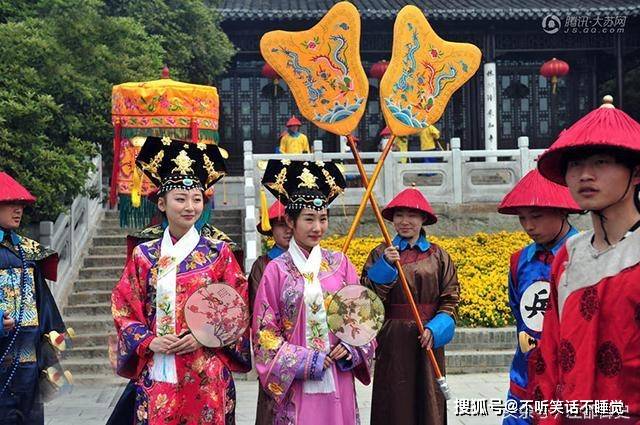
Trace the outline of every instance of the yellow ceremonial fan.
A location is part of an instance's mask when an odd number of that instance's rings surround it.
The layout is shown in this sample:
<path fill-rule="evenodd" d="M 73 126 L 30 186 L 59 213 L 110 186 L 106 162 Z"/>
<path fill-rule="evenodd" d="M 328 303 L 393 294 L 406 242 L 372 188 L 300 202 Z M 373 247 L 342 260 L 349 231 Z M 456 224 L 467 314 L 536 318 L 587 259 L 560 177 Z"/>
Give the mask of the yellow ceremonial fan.
<path fill-rule="evenodd" d="M 355 6 L 347 2 L 340 2 L 333 6 L 317 25 L 308 30 L 299 32 L 275 31 L 265 33 L 260 42 L 260 49 L 263 57 L 287 83 L 291 90 L 301 113 L 310 121 L 319 127 L 338 135 L 349 135 L 357 126 L 364 113 L 368 92 L 369 83 L 361 62 L 359 53 L 360 35 L 360 16 Z"/>
<path fill-rule="evenodd" d="M 418 133 L 441 117 L 452 94 L 474 75 L 479 67 L 481 59 L 481 52 L 476 46 L 468 43 L 458 43 L 445 41 L 436 34 L 419 8 L 412 6 L 406 6 L 398 13 L 394 26 L 392 57 L 388 67 L 380 83 L 380 96 L 383 113 L 387 124 L 395 136 L 404 136 Z"/>

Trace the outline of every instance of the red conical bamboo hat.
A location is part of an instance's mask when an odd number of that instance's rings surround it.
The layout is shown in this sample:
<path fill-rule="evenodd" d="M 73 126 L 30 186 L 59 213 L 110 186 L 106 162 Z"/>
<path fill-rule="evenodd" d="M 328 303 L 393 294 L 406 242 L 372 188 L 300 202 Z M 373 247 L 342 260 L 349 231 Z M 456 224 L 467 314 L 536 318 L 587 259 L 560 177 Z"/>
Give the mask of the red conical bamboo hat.
<path fill-rule="evenodd" d="M 297 126 L 301 126 L 302 124 L 301 122 L 297 117 L 293 116 L 286 122 L 286 127 Z"/>
<path fill-rule="evenodd" d="M 542 154 L 538 162 L 538 169 L 543 176 L 556 183 L 566 186 L 563 170 L 564 157 L 568 153 L 576 149 L 609 147 L 623 150 L 640 157 L 640 124 L 624 112 L 613 107 L 613 98 L 609 96 L 604 96 L 603 105 L 586 115 L 560 134 L 558 138 L 547 151 Z"/>
<path fill-rule="evenodd" d="M 31 204 L 36 201 L 36 197 L 31 194 L 28 190 L 5 172 L 0 172 L 0 202 L 18 202 Z"/>
<path fill-rule="evenodd" d="M 380 136 L 389 136 L 391 135 L 391 131 L 389 127 L 387 126 L 382 129 L 380 133 Z"/>
<path fill-rule="evenodd" d="M 393 221 L 394 210 L 398 208 L 406 208 L 418 210 L 426 214 L 424 225 L 429 225 L 437 222 L 437 218 L 431 206 L 426 198 L 418 189 L 412 188 L 407 188 L 394 197 L 390 203 L 382 210 L 382 216 L 389 221 Z"/>
<path fill-rule="evenodd" d="M 271 222 L 285 219 L 285 208 L 283 204 L 277 199 L 269 208 L 268 213 L 268 217 Z M 263 230 L 262 222 L 260 221 L 256 226 L 259 233 L 263 234 L 268 236 L 272 234 L 271 230 L 267 231 Z"/>
<path fill-rule="evenodd" d="M 568 189 L 545 178 L 535 169 L 525 175 L 503 199 L 498 208 L 498 213 L 514 215 L 518 214 L 518 208 L 528 207 L 549 208 L 561 209 L 571 213 L 577 213 L 582 210 L 572 198 Z"/>

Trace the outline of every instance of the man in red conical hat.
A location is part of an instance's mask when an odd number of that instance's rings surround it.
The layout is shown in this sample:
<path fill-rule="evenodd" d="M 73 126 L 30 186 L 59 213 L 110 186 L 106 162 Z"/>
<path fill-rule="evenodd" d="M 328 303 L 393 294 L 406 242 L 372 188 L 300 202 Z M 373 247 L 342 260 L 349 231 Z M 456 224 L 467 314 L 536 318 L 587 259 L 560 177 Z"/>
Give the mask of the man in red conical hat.
<path fill-rule="evenodd" d="M 594 416 L 593 403 L 585 408 L 581 400 L 604 400 L 611 415 L 629 417 L 614 421 L 621 424 L 636 424 L 640 422 L 640 229 L 640 211 L 638 207 L 638 187 L 640 183 L 640 124 L 622 111 L 615 108 L 611 97 L 606 95 L 603 105 L 585 116 L 561 134 L 557 140 L 539 159 L 538 168 L 543 176 L 567 187 L 580 208 L 590 212 L 594 228 L 569 239 L 556 255 L 552 268 L 552 280 L 549 307 L 544 317 L 544 330 L 540 344 L 541 359 L 536 364 L 535 370 L 539 375 L 529 390 L 535 399 L 577 403 L 582 407 L 577 414 L 540 415 L 540 423 L 587 423 L 591 424 L 610 423 L 609 419 L 602 418 L 602 402 Z M 620 404 L 618 411 L 611 404 L 612 400 Z"/>
<path fill-rule="evenodd" d="M 280 148 L 279 146 L 280 153 L 287 154 L 298 154 L 309 153 L 311 152 L 307 136 L 299 131 L 302 124 L 298 118 L 292 115 L 292 117 L 286 123 L 287 130 L 281 135 L 280 142 Z"/>
<path fill-rule="evenodd" d="M 291 229 L 286 225 L 284 205 L 277 199 L 268 209 L 268 217 L 269 225 L 261 221 L 256 227 L 259 233 L 273 238 L 274 244 L 265 254 L 257 258 L 253 265 L 249 276 L 250 284 L 250 295 L 251 309 L 257 288 L 265 268 L 268 262 L 276 258 L 288 249 L 291 236 Z"/>
<path fill-rule="evenodd" d="M 384 302 L 386 314 L 385 323 L 377 338 L 379 345 L 374 376 L 371 417 L 371 425 L 397 424 L 410 425 L 440 425 L 446 423 L 446 404 L 423 348 L 432 348 L 441 371 L 445 373 L 444 345 L 452 339 L 455 327 L 456 310 L 459 302 L 459 285 L 455 267 L 449 255 L 441 248 L 428 240 L 423 226 L 435 223 L 437 219 L 427 199 L 416 188 L 408 188 L 397 195 L 382 211 L 383 217 L 392 222 L 397 234 L 391 247 L 381 244 L 370 253 L 362 273 L 362 283 L 375 291 Z M 420 335 L 398 278 L 398 272 L 394 264 L 397 259 L 401 263 L 425 327 L 424 335 Z"/>
<path fill-rule="evenodd" d="M 568 222 L 568 214 L 581 212 L 580 208 L 571 197 L 568 189 L 546 179 L 536 170 L 532 170 L 522 178 L 503 199 L 498 208 L 498 212 L 502 214 L 517 215 L 523 229 L 534 241 L 511 255 L 508 285 L 510 308 L 515 319 L 517 333 L 516 350 L 510 371 L 510 385 L 507 398 L 515 401 L 519 412 L 522 405 L 521 400 L 528 400 L 527 388 L 535 378 L 535 374 L 531 373 L 539 356 L 538 343 L 541 336 L 544 313 L 549 298 L 551 265 L 554 257 L 569 237 L 578 233 Z M 532 423 L 531 415 L 506 416 L 502 425 L 523 425 Z"/>
<path fill-rule="evenodd" d="M 39 383 L 41 372 L 58 363 L 56 357 L 43 354 L 53 352 L 53 348 L 47 349 L 47 336 L 52 330 L 64 335 L 66 329 L 45 279 L 56 280 L 58 255 L 34 241 L 16 233 L 20 225 L 25 206 L 33 204 L 36 199 L 29 191 L 4 172 L 0 172 L 0 315 L 2 322 L 0 329 L 0 424 L 44 425 L 44 412 Z"/>
<path fill-rule="evenodd" d="M 257 226 L 258 232 L 263 235 L 272 237 L 275 243 L 267 252 L 256 259 L 252 266 L 249 276 L 249 287 L 250 309 L 253 313 L 253 305 L 258 288 L 266 267 L 268 263 L 288 250 L 292 232 L 291 228 L 287 226 L 285 219 L 285 206 L 277 199 L 268 210 L 268 224 L 261 221 Z M 256 412 L 256 425 L 271 425 L 274 419 L 273 408 L 274 400 L 266 392 L 261 385 L 258 385 L 258 400 Z M 270 231 L 265 229 L 270 227 Z"/>

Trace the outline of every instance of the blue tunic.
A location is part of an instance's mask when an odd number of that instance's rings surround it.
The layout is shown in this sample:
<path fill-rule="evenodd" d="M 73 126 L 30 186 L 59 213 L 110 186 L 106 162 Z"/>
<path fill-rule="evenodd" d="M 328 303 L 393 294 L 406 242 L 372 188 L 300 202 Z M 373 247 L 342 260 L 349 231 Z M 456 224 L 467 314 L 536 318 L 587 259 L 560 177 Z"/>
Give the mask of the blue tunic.
<path fill-rule="evenodd" d="M 4 387 L 4 392 L 0 396 L 0 425 L 20 423 L 34 425 L 44 423 L 42 402 L 39 398 L 38 383 L 39 371 L 49 366 L 40 355 L 43 336 L 51 330 L 56 330 L 61 333 L 65 331 L 63 322 L 42 274 L 38 261 L 34 259 L 31 249 L 33 245 L 25 245 L 28 240 L 0 228 L 0 315 L 7 315 L 16 321 L 16 327 L 7 332 L 0 326 L 0 372 L 0 392 Z M 22 246 L 26 264 L 26 282 L 22 282 L 23 266 L 17 246 Z M 18 335 L 13 345 L 10 345 L 17 328 L 21 302 L 24 302 L 22 318 Z"/>
<path fill-rule="evenodd" d="M 564 244 L 568 238 L 578 233 L 572 226 L 568 233 L 549 250 L 536 243 L 531 243 L 521 250 L 513 254 L 508 286 L 510 307 L 516 323 L 517 338 L 516 349 L 510 371 L 510 388 L 508 394 L 508 399 L 515 400 L 520 408 L 520 400 L 526 398 L 526 389 L 529 383 L 529 370 L 531 355 L 537 351 L 537 344 L 541 337 L 543 317 L 550 291 L 550 284 L 551 264 L 555 255 Z M 532 424 L 531 418 L 515 416 L 505 417 L 503 424 Z"/>

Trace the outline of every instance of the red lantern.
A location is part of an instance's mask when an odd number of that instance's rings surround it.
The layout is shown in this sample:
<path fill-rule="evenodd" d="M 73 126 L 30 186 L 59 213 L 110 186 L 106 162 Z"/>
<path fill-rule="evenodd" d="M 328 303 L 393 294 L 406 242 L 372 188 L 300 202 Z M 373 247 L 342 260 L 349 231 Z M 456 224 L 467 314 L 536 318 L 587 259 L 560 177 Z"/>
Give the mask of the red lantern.
<path fill-rule="evenodd" d="M 556 94 L 556 88 L 558 77 L 562 77 L 568 74 L 570 68 L 568 64 L 564 61 L 554 58 L 542 64 L 540 70 L 540 74 L 547 78 L 551 78 L 552 88 L 552 94 Z"/>
<path fill-rule="evenodd" d="M 272 80 L 274 88 L 274 98 L 276 98 L 278 93 L 277 93 L 279 85 L 278 84 L 280 77 L 278 73 L 275 70 L 269 63 L 265 62 L 264 66 L 262 68 L 261 74 L 262 76 Z"/>
<path fill-rule="evenodd" d="M 385 60 L 380 60 L 382 61 L 377 62 L 371 66 L 369 74 L 370 76 L 371 77 L 376 79 L 381 80 L 388 67 L 389 63 Z"/>
<path fill-rule="evenodd" d="M 167 65 L 165 65 L 162 70 L 161 74 L 161 78 L 164 79 L 170 79 L 170 71 Z"/>
<path fill-rule="evenodd" d="M 272 68 L 270 64 L 265 62 L 264 66 L 262 68 L 261 75 L 265 77 L 272 80 L 273 80 L 275 84 L 280 78 L 279 74 Z"/>

